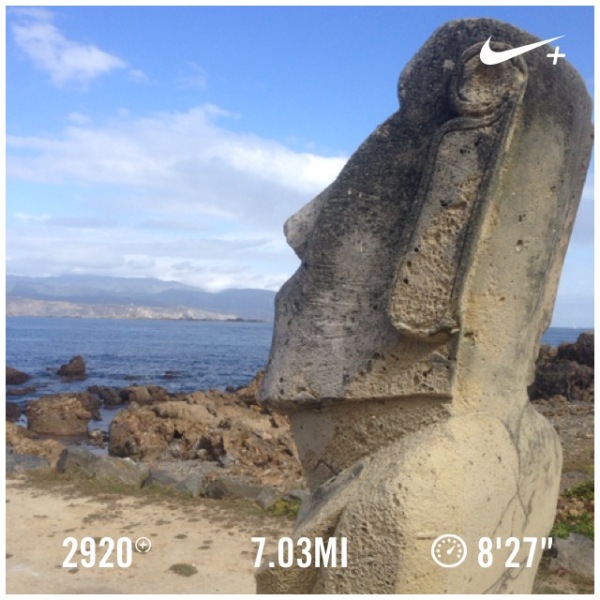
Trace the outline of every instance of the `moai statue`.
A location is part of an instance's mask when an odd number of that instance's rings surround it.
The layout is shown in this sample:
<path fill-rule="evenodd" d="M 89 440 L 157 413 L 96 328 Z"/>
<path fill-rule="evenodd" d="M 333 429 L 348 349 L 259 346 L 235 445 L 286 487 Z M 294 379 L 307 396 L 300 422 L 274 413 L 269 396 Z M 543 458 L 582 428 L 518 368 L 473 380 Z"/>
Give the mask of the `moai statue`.
<path fill-rule="evenodd" d="M 266 559 L 256 573 L 258 593 L 531 593 L 543 539 L 549 535 L 554 520 L 562 460 L 560 442 L 554 429 L 529 403 L 526 389 L 532 378 L 541 335 L 549 325 L 560 273 L 587 170 L 592 145 L 591 102 L 582 79 L 564 58 L 552 61 L 548 44 L 488 67 L 479 55 L 487 39 L 496 53 L 540 41 L 512 25 L 488 19 L 453 21 L 438 29 L 406 67 L 399 80 L 400 110 L 375 130 L 351 158 L 334 183 L 285 223 L 286 236 L 302 264 L 277 295 L 274 341 L 261 393 L 261 402 L 288 415 L 312 495 L 300 511 L 293 537 L 347 539 L 347 567 L 271 567 Z M 531 558 L 525 538 L 536 538 L 539 545 Z M 506 567 L 514 546 L 507 539 L 518 538 L 521 548 Z M 464 546 L 446 537 L 433 544 L 443 533 L 461 536 Z"/>

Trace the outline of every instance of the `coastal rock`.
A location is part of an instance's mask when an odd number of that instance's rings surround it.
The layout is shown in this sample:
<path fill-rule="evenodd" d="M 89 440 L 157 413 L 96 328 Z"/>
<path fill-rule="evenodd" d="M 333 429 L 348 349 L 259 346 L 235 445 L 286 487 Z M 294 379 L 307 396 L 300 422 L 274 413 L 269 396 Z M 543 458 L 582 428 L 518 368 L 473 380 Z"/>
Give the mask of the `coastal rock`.
<path fill-rule="evenodd" d="M 143 486 L 150 474 L 148 466 L 131 460 L 100 456 L 86 449 L 76 446 L 69 446 L 62 451 L 56 466 L 58 473 L 64 473 L 72 476 L 118 483 L 138 488 Z"/>
<path fill-rule="evenodd" d="M 37 433 L 65 436 L 88 434 L 88 423 L 94 418 L 99 419 L 99 400 L 84 392 L 77 394 L 62 394 L 44 397 L 40 399 L 29 402 L 27 407 L 28 429 Z"/>
<path fill-rule="evenodd" d="M 112 408 L 124 404 L 125 400 L 121 396 L 118 389 L 102 386 L 93 385 L 86 389 L 89 393 L 98 397 L 106 408 Z"/>
<path fill-rule="evenodd" d="M 573 533 L 570 533 L 567 539 L 553 538 L 556 545 L 557 555 L 553 562 L 557 568 L 566 570 L 571 574 L 592 581 L 594 580 L 594 542 L 585 536 Z"/>
<path fill-rule="evenodd" d="M 133 385 L 122 389 L 119 393 L 119 395 L 123 403 L 135 402 L 137 404 L 141 406 L 148 405 L 158 402 L 163 402 L 169 399 L 169 393 L 162 386 L 151 385 L 145 386 Z"/>
<path fill-rule="evenodd" d="M 594 333 L 581 333 L 576 342 L 572 344 L 568 343 L 562 343 L 557 350 L 557 358 L 576 362 L 590 367 L 594 367 Z"/>
<path fill-rule="evenodd" d="M 58 441 L 51 439 L 40 439 L 35 434 L 21 426 L 8 422 L 6 424 L 6 443 L 18 454 L 23 454 L 43 457 L 48 460 L 50 464 L 54 465 L 65 446 Z"/>
<path fill-rule="evenodd" d="M 206 481 L 204 476 L 193 474 L 176 483 L 176 489 L 180 491 L 188 493 L 194 497 L 205 496 L 206 494 Z"/>
<path fill-rule="evenodd" d="M 11 422 L 19 420 L 23 412 L 22 408 L 19 404 L 12 402 L 6 402 L 6 420 Z"/>
<path fill-rule="evenodd" d="M 286 417 L 279 416 L 275 419 L 250 401 L 248 392 L 244 391 L 241 396 L 214 391 L 192 393 L 178 400 L 171 400 L 145 406 L 134 406 L 121 411 L 112 421 L 109 432 L 109 454 L 116 456 L 128 456 L 141 460 L 200 460 L 206 463 L 227 468 L 229 474 L 257 477 L 261 482 L 282 487 L 297 487 L 302 481 L 300 465 Z"/>
<path fill-rule="evenodd" d="M 36 455 L 16 453 L 12 448 L 7 447 L 6 456 L 6 474 L 18 474 L 27 472 L 32 470 L 45 469 L 50 467 L 50 464 L 48 460 L 42 456 Z"/>
<path fill-rule="evenodd" d="M 181 376 L 182 373 L 180 371 L 172 370 L 168 370 L 163 373 L 163 374 L 162 378 L 168 380 L 172 380 L 177 378 Z"/>
<path fill-rule="evenodd" d="M 255 480 L 248 478 L 225 475 L 217 477 L 206 483 L 202 495 L 215 499 L 220 499 L 228 497 L 237 498 L 243 498 L 255 501 L 261 507 L 267 509 L 274 505 L 277 500 L 282 497 L 275 487 L 262 485 Z"/>
<path fill-rule="evenodd" d="M 6 368 L 6 385 L 21 385 L 25 383 L 31 379 L 30 375 L 15 368 L 8 366 Z"/>
<path fill-rule="evenodd" d="M 593 141 L 592 103 L 583 80 L 567 61 L 551 62 L 542 48 L 490 65 L 480 60 L 484 43 L 497 52 L 540 43 L 538 38 L 509 24 L 490 19 L 464 19 L 447 23 L 434 32 L 403 70 L 398 85 L 400 109 L 379 126 L 350 158 L 334 182 L 285 223 L 286 238 L 302 262 L 277 295 L 273 343 L 259 399 L 264 406 L 287 415 L 311 491 L 291 534 L 294 544 L 301 538 L 347 538 L 348 568 L 332 569 L 270 566 L 268 555 L 255 573 L 258 594 L 530 594 L 541 554 L 539 547 L 526 569 L 507 568 L 510 548 L 494 549 L 494 562 L 482 570 L 475 550 L 481 538 L 502 533 L 521 539 L 546 537 L 554 521 L 563 454 L 557 433 L 526 396 L 540 339 L 549 325 L 563 262 L 588 168 Z M 459 535 L 469 549 L 458 564 L 459 554 L 437 537 L 446 531 Z"/>
<path fill-rule="evenodd" d="M 89 435 L 90 444 L 96 447 L 100 447 L 101 448 L 106 447 L 108 440 L 108 433 L 99 429 L 95 429 L 91 431 L 90 430 Z"/>
<path fill-rule="evenodd" d="M 551 398 L 558 395 L 564 396 L 569 402 L 594 402 L 593 334 L 581 334 L 574 344 L 562 343 L 557 349 L 544 345 L 540 349 L 535 369 L 535 379 L 528 389 L 529 398 L 533 401 Z"/>
<path fill-rule="evenodd" d="M 220 465 L 215 464 L 202 461 L 160 461 L 156 462 L 147 463 L 150 468 L 150 477 L 145 485 L 157 485 L 175 488 L 181 491 L 187 492 L 194 496 L 199 496 L 203 492 L 207 475 L 221 471 Z"/>
<path fill-rule="evenodd" d="M 57 374 L 62 377 L 69 379 L 85 379 L 86 375 L 86 364 L 82 356 L 79 355 L 72 357 L 68 363 L 64 364 L 57 370 Z"/>
<path fill-rule="evenodd" d="M 36 387 L 28 386 L 23 388 L 6 388 L 6 395 L 14 397 L 19 396 L 24 396 L 32 393 L 36 391 Z"/>

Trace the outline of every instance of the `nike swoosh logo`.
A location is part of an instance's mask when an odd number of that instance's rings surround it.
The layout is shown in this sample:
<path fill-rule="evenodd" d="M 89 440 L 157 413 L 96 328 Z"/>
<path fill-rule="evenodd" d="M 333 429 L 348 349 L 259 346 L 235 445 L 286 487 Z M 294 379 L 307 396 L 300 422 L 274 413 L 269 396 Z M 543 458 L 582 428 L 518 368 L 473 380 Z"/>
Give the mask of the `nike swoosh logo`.
<path fill-rule="evenodd" d="M 560 38 L 564 37 L 564 35 L 537 42 L 516 48 L 500 51 L 493 51 L 490 46 L 491 36 L 484 44 L 480 52 L 480 58 L 483 63 L 487 65 L 496 65 L 516 57 L 530 51 L 545 45 Z"/>

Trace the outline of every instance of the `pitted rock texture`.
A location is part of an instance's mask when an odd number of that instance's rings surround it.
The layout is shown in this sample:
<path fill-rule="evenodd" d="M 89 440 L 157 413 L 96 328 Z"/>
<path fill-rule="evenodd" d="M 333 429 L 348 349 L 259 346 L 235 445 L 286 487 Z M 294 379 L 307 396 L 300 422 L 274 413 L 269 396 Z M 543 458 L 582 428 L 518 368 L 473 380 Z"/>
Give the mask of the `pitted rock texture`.
<path fill-rule="evenodd" d="M 509 548 L 497 552 L 492 568 L 481 570 L 474 551 L 459 569 L 440 569 L 431 559 L 431 541 L 448 530 L 462 536 L 470 549 L 484 536 L 545 537 L 553 524 L 563 455 L 557 433 L 529 402 L 526 387 L 532 383 L 541 334 L 549 325 L 561 270 L 589 162 L 592 144 L 591 101 L 583 81 L 567 61 L 553 66 L 545 46 L 494 66 L 483 65 L 478 52 L 491 35 L 494 50 L 520 47 L 540 40 L 510 25 L 489 19 L 454 20 L 437 30 L 405 68 L 398 83 L 400 109 L 374 131 L 350 159 L 334 183 L 284 224 L 287 239 L 302 261 L 299 269 L 277 295 L 274 339 L 259 399 L 266 406 L 287 414 L 312 494 L 295 523 L 294 537 L 348 537 L 349 568 L 269 568 L 267 557 L 256 574 L 258 593 L 531 593 L 540 552 L 529 568 L 505 569 Z"/>
<path fill-rule="evenodd" d="M 29 402 L 27 408 L 27 415 L 28 427 L 31 431 L 44 434 L 70 436 L 88 433 L 88 424 L 93 419 L 99 419 L 100 400 L 88 393 L 84 392 L 73 394 L 61 394 L 45 397 Z"/>

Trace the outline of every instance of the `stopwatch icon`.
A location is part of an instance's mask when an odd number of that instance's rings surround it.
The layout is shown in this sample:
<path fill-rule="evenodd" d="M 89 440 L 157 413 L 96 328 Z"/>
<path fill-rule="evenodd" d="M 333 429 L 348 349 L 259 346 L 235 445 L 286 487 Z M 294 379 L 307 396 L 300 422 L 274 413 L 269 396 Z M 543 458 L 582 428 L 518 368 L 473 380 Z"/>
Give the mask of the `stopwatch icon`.
<path fill-rule="evenodd" d="M 453 568 L 458 566 L 463 563 L 467 555 L 467 546 L 463 539 L 456 535 L 452 534 L 443 534 L 434 540 L 431 549 L 431 555 L 436 564 L 444 568 Z"/>

